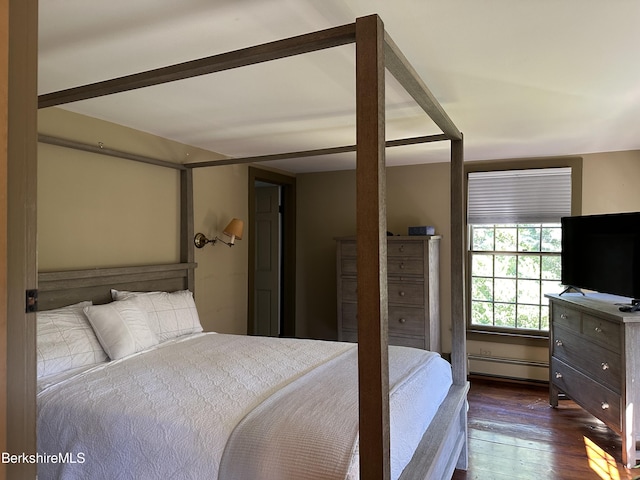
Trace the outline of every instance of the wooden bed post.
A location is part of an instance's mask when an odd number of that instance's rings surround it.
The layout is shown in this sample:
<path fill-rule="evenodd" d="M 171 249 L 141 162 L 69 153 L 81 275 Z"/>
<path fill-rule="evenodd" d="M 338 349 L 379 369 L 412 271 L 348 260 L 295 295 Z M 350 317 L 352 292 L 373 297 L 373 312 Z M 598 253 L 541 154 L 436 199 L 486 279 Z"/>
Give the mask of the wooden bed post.
<path fill-rule="evenodd" d="M 357 157 L 356 171 L 357 213 L 357 260 L 358 282 L 357 288 L 358 348 L 360 478 L 370 480 L 390 479 L 389 383 L 388 368 L 388 327 L 386 265 L 386 249 L 385 106 L 384 29 L 383 24 L 377 14 L 356 19 L 356 103 Z"/>
<path fill-rule="evenodd" d="M 465 255 L 465 237 L 466 213 L 465 202 L 463 156 L 463 139 L 451 141 L 451 269 L 451 287 L 452 295 L 451 302 L 452 330 L 452 363 L 454 384 L 463 386 L 467 381 L 466 334 L 465 283 L 464 263 Z"/>
<path fill-rule="evenodd" d="M 194 263 L 195 257 L 194 244 L 192 240 L 194 236 L 193 187 L 193 175 L 191 167 L 180 171 L 180 263 Z M 190 269 L 187 278 L 187 288 L 194 293 L 195 281 L 195 274 L 194 269 Z"/>

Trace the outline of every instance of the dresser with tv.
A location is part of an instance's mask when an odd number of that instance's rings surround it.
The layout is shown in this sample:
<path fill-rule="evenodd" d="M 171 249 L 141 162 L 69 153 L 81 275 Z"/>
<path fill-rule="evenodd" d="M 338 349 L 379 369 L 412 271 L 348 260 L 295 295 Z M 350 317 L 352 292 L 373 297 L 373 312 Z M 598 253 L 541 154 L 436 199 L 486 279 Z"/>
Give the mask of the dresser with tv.
<path fill-rule="evenodd" d="M 603 294 L 566 293 L 561 295 L 546 295 L 550 300 L 550 405 L 558 407 L 559 394 L 564 394 L 600 420 L 622 437 L 622 461 L 628 467 L 633 467 L 637 461 L 636 444 L 640 430 L 640 312 L 624 312 L 620 310 L 621 303 L 629 303 L 622 298 Z"/>

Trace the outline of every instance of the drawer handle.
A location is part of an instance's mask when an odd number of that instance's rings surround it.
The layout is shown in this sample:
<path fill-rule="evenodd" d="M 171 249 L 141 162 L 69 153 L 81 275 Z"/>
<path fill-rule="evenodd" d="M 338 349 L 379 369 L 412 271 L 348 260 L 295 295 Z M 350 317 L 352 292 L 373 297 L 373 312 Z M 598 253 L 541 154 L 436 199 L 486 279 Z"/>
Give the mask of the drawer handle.
<path fill-rule="evenodd" d="M 609 404 L 606 402 L 601 402 L 601 406 L 602 410 L 608 410 L 609 408 Z"/>
<path fill-rule="evenodd" d="M 601 327 L 595 327 L 594 329 L 596 333 L 602 333 L 603 331 Z"/>
<path fill-rule="evenodd" d="M 400 291 L 399 294 L 399 296 L 403 297 L 405 296 L 405 292 L 404 291 Z"/>
<path fill-rule="evenodd" d="M 400 263 L 399 267 L 400 269 L 404 269 L 404 263 Z"/>
<path fill-rule="evenodd" d="M 399 321 L 399 323 L 404 324 L 406 321 L 406 319 L 404 318 L 400 318 Z"/>
<path fill-rule="evenodd" d="M 563 346 L 563 344 L 562 340 L 558 339 L 556 340 L 555 341 L 555 345 L 559 347 Z"/>
<path fill-rule="evenodd" d="M 564 378 L 563 377 L 562 373 L 558 372 L 555 373 L 555 378 L 558 379 Z"/>
<path fill-rule="evenodd" d="M 398 252 L 404 252 L 404 245 L 401 245 L 398 250 L 400 251 Z"/>
<path fill-rule="evenodd" d="M 602 362 L 601 365 L 602 370 L 605 371 L 609 369 L 610 367 L 608 363 L 606 362 Z"/>
<path fill-rule="evenodd" d="M 563 312 L 560 316 L 560 318 L 565 320 L 568 319 L 568 315 L 564 313 Z"/>

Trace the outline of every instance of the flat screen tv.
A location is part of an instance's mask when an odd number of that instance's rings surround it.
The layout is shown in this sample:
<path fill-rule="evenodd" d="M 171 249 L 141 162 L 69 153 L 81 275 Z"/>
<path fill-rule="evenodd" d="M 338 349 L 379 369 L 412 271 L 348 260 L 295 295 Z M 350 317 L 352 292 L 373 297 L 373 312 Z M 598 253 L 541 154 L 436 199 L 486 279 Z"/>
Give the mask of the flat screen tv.
<path fill-rule="evenodd" d="M 568 217 L 561 218 L 562 231 L 561 280 L 564 285 L 580 289 L 586 289 L 631 298 L 634 308 L 623 308 L 627 310 L 640 310 L 639 302 L 640 298 L 640 212 Z"/>

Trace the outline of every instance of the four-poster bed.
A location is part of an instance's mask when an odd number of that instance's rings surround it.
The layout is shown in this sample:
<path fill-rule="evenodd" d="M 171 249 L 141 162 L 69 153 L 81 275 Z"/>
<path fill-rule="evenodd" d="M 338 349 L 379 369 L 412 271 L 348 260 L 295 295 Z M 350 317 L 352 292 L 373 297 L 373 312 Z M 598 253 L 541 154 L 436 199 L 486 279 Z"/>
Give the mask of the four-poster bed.
<path fill-rule="evenodd" d="M 303 157 L 356 150 L 357 154 L 356 181 L 357 197 L 358 327 L 359 438 L 360 478 L 375 479 L 390 479 L 389 361 L 387 332 L 385 147 L 445 140 L 451 141 L 451 189 L 452 365 L 453 383 L 400 479 L 450 477 L 455 467 L 466 468 L 466 396 L 467 392 L 465 330 L 463 296 L 464 223 L 463 162 L 462 135 L 384 30 L 382 22 L 376 15 L 356 19 L 355 23 L 206 58 L 39 96 L 39 107 L 44 108 L 291 56 L 351 43 L 356 43 L 356 145 L 317 150 L 173 166 L 181 171 L 181 264 L 167 266 L 130 267 L 69 272 L 40 273 L 40 309 L 55 308 L 85 299 L 100 303 L 108 302 L 110 289 L 152 291 L 193 290 L 194 277 L 192 169 L 209 166 Z M 388 69 L 444 134 L 385 142 L 384 70 Z M 72 144 L 41 136 L 41 141 L 72 147 Z M 131 160 L 148 161 L 139 157 Z"/>

